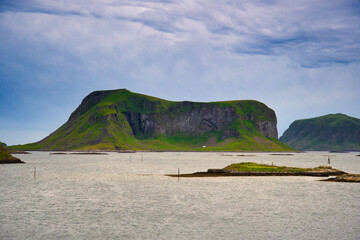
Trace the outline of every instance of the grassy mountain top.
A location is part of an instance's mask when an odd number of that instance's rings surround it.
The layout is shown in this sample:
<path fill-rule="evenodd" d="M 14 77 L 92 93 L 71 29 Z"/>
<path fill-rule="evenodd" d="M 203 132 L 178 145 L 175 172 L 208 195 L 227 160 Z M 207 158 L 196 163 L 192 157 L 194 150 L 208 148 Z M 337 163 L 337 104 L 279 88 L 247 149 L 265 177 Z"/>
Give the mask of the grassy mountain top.
<path fill-rule="evenodd" d="M 135 150 L 208 151 L 286 151 L 293 150 L 277 140 L 276 117 L 274 111 L 261 102 L 250 100 L 214 102 L 205 103 L 184 101 L 176 102 L 136 93 L 123 89 L 118 90 L 96 91 L 85 97 L 79 106 L 71 115 L 66 123 L 43 140 L 31 144 L 12 146 L 11 149 L 22 150 Z"/>
<path fill-rule="evenodd" d="M 345 114 L 338 113 L 336 114 L 330 114 L 318 117 L 308 119 L 298 120 L 294 122 L 307 122 L 311 123 L 315 126 L 326 126 L 335 128 L 339 127 L 343 127 L 345 125 L 352 125 L 356 127 L 360 127 L 360 119 L 359 119 L 345 115 Z"/>
<path fill-rule="evenodd" d="M 329 114 L 327 115 L 309 119 L 298 120 L 292 123 L 280 139 L 283 142 L 296 149 L 303 150 L 360 150 L 360 119 L 359 119 L 338 113 L 339 114 Z"/>

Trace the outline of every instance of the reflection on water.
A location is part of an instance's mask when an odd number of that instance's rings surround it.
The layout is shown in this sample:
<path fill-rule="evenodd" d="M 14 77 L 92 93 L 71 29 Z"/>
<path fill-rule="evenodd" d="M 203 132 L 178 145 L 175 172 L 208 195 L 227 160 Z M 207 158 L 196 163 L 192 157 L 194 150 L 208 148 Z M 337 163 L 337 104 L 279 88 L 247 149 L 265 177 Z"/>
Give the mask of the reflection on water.
<path fill-rule="evenodd" d="M 0 165 L 0 239 L 358 239 L 360 235 L 360 202 L 357 198 L 360 194 L 360 184 L 325 182 L 315 181 L 321 178 L 305 177 L 233 177 L 180 179 L 167 177 L 163 174 L 177 174 L 178 169 L 183 173 L 205 171 L 209 168 L 221 168 L 236 162 L 250 161 L 261 163 L 302 167 L 316 167 L 320 165 L 327 165 L 328 152 L 295 153 L 291 155 L 273 155 L 269 153 L 134 153 L 109 153 L 109 155 L 51 155 L 46 152 L 34 152 L 31 154 L 18 156 L 28 164 L 18 165 Z M 360 173 L 360 157 L 355 153 L 330 153 L 331 166 L 347 172 Z M 36 178 L 32 175 L 36 166 Z"/>

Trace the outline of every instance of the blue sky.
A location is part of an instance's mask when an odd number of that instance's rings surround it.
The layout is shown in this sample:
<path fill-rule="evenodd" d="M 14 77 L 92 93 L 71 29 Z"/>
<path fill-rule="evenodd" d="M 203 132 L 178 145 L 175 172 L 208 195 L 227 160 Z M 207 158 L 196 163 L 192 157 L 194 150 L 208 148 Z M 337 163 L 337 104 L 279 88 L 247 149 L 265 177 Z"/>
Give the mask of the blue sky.
<path fill-rule="evenodd" d="M 1 0 L 0 8 L 0 140 L 10 145 L 27 143 L 41 140 L 66 122 L 71 113 L 90 92 L 98 90 L 126 88 L 133 91 L 170 100 L 211 101 L 252 99 L 260 101 L 276 111 L 278 122 L 279 137 L 294 120 L 315 117 L 331 113 L 341 113 L 360 118 L 360 2 L 356 0 L 331 1 L 321 0 L 273 1 L 251 0 L 168 0 L 164 1 L 148 0 L 101 1 L 95 0 L 50 1 L 46 0 Z"/>

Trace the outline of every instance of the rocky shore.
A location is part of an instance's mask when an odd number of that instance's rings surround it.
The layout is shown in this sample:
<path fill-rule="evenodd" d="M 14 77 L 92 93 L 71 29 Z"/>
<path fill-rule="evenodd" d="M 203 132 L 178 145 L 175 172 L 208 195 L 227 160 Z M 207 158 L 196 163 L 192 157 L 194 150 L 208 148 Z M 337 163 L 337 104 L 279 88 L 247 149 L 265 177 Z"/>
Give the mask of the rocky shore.
<path fill-rule="evenodd" d="M 339 182 L 356 182 L 360 183 L 360 174 L 345 174 L 343 175 L 337 176 L 334 178 L 330 178 L 322 181 Z"/>

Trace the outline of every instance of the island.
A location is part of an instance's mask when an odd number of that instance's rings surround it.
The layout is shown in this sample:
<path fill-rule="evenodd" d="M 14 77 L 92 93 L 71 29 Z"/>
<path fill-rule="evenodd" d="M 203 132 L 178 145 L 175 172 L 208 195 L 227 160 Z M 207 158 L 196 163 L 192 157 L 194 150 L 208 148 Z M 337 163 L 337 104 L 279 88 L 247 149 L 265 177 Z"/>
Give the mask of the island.
<path fill-rule="evenodd" d="M 0 164 L 20 163 L 24 163 L 24 162 L 17 158 L 12 156 L 8 150 L 5 144 L 0 144 Z"/>
<path fill-rule="evenodd" d="M 51 134 L 40 141 L 30 144 L 10 146 L 9 150 L 46 151 L 117 151 L 121 152 L 134 151 L 209 151 L 252 152 L 256 151 L 291 152 L 296 151 L 278 140 L 277 119 L 275 111 L 259 101 L 253 100 L 238 100 L 214 102 L 196 102 L 186 101 L 176 102 L 132 92 L 126 89 L 114 89 L 116 90 L 96 91 L 85 97 L 79 106 L 70 116 L 67 122 Z"/>
<path fill-rule="evenodd" d="M 237 176 L 304 176 L 325 177 L 343 175 L 348 173 L 335 169 L 330 166 L 321 166 L 314 168 L 305 168 L 291 167 L 270 165 L 264 164 L 260 164 L 252 162 L 242 162 L 238 163 L 232 164 L 222 169 L 210 169 L 206 172 L 198 172 L 187 174 L 169 174 L 166 176 L 175 177 L 214 177 Z"/>

